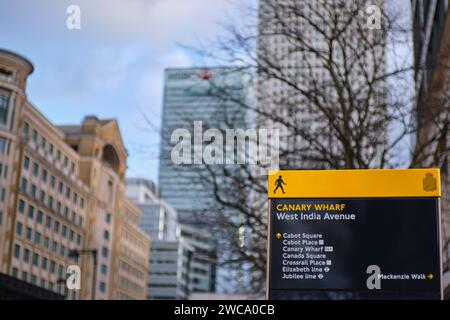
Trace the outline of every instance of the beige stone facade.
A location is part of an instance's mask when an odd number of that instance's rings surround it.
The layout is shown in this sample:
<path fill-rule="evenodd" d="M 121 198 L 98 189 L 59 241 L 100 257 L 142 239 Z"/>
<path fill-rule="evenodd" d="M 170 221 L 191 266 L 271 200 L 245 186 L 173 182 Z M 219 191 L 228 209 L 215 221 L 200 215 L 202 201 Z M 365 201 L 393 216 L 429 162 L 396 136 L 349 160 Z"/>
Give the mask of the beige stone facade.
<path fill-rule="evenodd" d="M 141 212 L 125 198 L 125 175 L 128 154 L 124 146 L 116 120 L 100 120 L 93 116 L 87 116 L 80 125 L 56 126 L 40 113 L 26 98 L 26 78 L 33 70 L 31 63 L 17 54 L 0 50 L 0 272 L 10 275 L 50 290 L 64 294 L 71 299 L 92 299 L 94 258 L 90 251 L 96 250 L 97 256 L 95 299 L 145 299 L 150 238 L 138 227 Z M 63 279 L 67 278 L 66 267 L 76 264 L 81 267 L 81 290 L 67 290 Z M 70 254 L 72 250 L 86 250 L 86 254 L 80 254 L 76 259 Z"/>

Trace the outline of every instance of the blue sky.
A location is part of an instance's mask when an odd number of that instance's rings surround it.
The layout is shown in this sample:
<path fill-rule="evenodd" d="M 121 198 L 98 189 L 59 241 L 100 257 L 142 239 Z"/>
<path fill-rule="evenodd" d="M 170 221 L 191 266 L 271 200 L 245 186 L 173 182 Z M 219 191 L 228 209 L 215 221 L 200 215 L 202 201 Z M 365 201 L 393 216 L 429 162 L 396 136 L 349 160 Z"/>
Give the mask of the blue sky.
<path fill-rule="evenodd" d="M 158 176 L 159 134 L 142 119 L 142 111 L 159 127 L 163 93 L 163 69 L 169 67 L 183 67 L 203 65 L 201 60 L 177 44 L 195 45 L 221 35 L 223 30 L 219 23 L 229 21 L 229 17 L 242 18 L 235 10 L 235 4 L 254 3 L 255 0 L 1 0 L 0 21 L 0 47 L 14 51 L 30 59 L 35 66 L 35 71 L 29 79 L 27 91 L 29 100 L 36 106 L 55 124 L 79 123 L 86 114 L 93 114 L 103 118 L 117 118 L 129 153 L 128 177 L 145 177 L 156 181 Z M 81 8 L 81 30 L 70 30 L 66 29 L 67 7 L 74 4 Z M 408 21 L 410 10 L 408 0 L 390 0 L 389 4 L 404 7 L 404 18 Z"/>
<path fill-rule="evenodd" d="M 219 23 L 232 8 L 229 0 L 14 0 L 1 0 L 2 6 L 0 13 L 0 47 L 14 51 L 28 58 L 35 66 L 35 71 L 29 79 L 27 91 L 28 99 L 36 106 L 55 124 L 79 123 L 86 114 L 94 114 L 102 118 L 118 118 L 124 140 L 129 153 L 128 175 L 157 179 L 159 144 L 158 133 L 151 129 L 142 118 L 142 111 L 156 123 L 160 122 L 163 88 L 163 69 L 169 67 L 184 67 L 199 64 L 199 60 L 176 44 L 195 45 L 200 40 L 211 39 L 223 32 Z M 66 9 L 71 3 L 81 7 L 81 30 L 67 30 L 66 25 Z"/>

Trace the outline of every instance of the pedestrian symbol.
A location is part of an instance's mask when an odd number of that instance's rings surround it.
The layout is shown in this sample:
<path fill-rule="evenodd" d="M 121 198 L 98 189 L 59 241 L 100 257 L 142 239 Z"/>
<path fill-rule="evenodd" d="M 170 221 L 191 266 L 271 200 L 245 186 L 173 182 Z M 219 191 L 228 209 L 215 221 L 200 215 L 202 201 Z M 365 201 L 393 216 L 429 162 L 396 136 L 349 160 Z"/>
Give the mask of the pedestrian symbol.
<path fill-rule="evenodd" d="M 281 174 L 278 179 L 275 182 L 276 187 L 274 191 L 274 194 L 276 194 L 276 190 L 277 192 L 278 188 L 281 188 L 282 193 L 284 194 L 285 192 L 283 187 L 283 183 L 285 186 L 286 184 L 283 180 Z"/>

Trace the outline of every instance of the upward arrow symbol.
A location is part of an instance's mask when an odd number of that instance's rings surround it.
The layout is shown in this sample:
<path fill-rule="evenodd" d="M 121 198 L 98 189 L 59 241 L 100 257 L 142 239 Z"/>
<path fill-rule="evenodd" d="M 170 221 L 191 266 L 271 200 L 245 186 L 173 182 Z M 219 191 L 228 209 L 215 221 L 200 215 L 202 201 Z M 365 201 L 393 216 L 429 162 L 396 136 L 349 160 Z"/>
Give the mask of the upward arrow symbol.
<path fill-rule="evenodd" d="M 283 236 L 279 233 L 277 233 L 276 236 L 277 239 L 279 239 Z"/>

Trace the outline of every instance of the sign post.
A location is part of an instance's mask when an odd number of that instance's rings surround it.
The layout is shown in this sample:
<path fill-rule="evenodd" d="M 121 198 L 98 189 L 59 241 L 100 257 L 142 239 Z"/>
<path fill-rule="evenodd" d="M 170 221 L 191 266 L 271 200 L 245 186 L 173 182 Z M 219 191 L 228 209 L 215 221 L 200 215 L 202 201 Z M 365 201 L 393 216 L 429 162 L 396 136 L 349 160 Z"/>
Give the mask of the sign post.
<path fill-rule="evenodd" d="M 268 284 L 267 299 L 442 299 L 442 282 L 439 196 L 441 196 L 439 169 L 406 169 L 402 170 L 340 170 L 282 171 L 270 172 L 268 180 L 269 216 L 267 279 Z"/>

